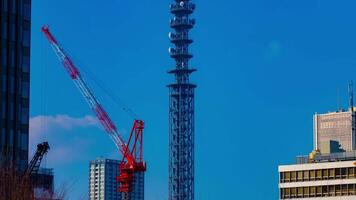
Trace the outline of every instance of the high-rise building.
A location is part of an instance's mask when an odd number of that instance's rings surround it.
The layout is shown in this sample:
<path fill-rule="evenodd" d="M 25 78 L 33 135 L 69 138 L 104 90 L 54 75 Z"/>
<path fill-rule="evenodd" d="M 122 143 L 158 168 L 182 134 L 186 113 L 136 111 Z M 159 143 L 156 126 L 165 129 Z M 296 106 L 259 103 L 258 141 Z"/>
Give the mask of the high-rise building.
<path fill-rule="evenodd" d="M 196 21 L 189 16 L 195 11 L 195 4 L 188 0 L 176 0 L 170 6 L 170 11 L 174 16 L 170 21 L 170 25 L 174 32 L 170 33 L 169 37 L 175 48 L 169 48 L 170 57 L 175 60 L 175 68 L 168 73 L 174 74 L 175 82 L 169 85 L 169 200 L 194 200 L 194 90 L 197 86 L 190 83 L 190 74 L 196 70 L 189 66 L 189 61 L 193 56 L 189 51 L 189 46 L 193 41 L 189 35 L 190 30 L 194 27 Z"/>
<path fill-rule="evenodd" d="M 102 158 L 98 158 L 98 159 L 91 161 L 89 167 L 89 200 L 121 200 L 123 195 L 118 191 L 119 185 L 117 178 L 119 175 L 119 167 L 120 161 Z M 129 195 L 129 200 L 144 200 L 144 173 L 135 174 L 133 185 L 133 191 Z"/>
<path fill-rule="evenodd" d="M 1 0 L 0 10 L 1 8 L 1 24 L 0 28 L 1 36 L 0 45 L 1 49 L 0 58 L 1 62 L 0 73 L 0 86 L 1 90 L 0 95 L 0 100 L 1 104 L 0 109 L 1 116 L 0 125 L 0 161 L 3 166 L 5 164 L 15 166 L 22 171 L 26 166 L 28 162 L 28 149 L 29 127 L 29 109 L 30 53 L 31 17 L 31 0 Z"/>
<path fill-rule="evenodd" d="M 282 165 L 278 167 L 279 177 L 279 185 L 280 199 L 331 200 L 347 200 L 356 199 L 356 174 L 355 119 L 355 114 L 353 104 L 353 93 L 351 89 L 350 102 L 349 111 L 342 110 L 325 114 L 314 114 L 314 151 L 307 156 L 297 156 L 297 164 L 289 165 Z"/>
<path fill-rule="evenodd" d="M 356 150 L 356 129 L 355 131 L 356 124 L 355 113 L 352 108 L 346 111 L 342 110 L 336 112 L 332 112 L 324 114 L 314 114 L 314 149 L 322 152 L 323 153 L 328 153 L 325 147 L 329 145 L 331 141 L 335 141 L 339 143 L 340 147 L 340 151 L 347 151 L 345 152 Z"/>

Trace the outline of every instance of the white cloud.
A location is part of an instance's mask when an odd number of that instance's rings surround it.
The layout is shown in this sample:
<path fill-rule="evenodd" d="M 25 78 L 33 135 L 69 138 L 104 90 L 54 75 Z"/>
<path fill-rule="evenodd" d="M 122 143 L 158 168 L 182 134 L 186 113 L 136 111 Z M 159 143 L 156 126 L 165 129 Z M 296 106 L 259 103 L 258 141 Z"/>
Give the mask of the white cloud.
<path fill-rule="evenodd" d="M 50 130 L 61 128 L 59 129 L 71 130 L 75 128 L 85 127 L 98 126 L 99 124 L 98 120 L 95 117 L 88 115 L 81 118 L 77 118 L 66 115 L 62 115 L 50 116 L 39 115 L 39 116 L 32 117 L 30 120 L 30 125 L 29 129 L 30 135 L 31 136 L 35 137 L 37 135 L 42 134 L 45 132 L 52 131 Z"/>
<path fill-rule="evenodd" d="M 86 116 L 77 118 L 66 115 L 60 115 L 50 116 L 41 115 L 30 118 L 30 125 L 29 130 L 30 136 L 29 141 L 30 149 L 30 154 L 32 155 L 36 149 L 36 145 L 44 141 L 48 141 L 50 143 L 51 149 L 49 153 L 49 160 L 53 165 L 58 158 L 67 158 L 66 161 L 71 161 L 71 158 L 75 159 L 76 157 L 80 156 L 80 152 L 88 148 L 89 139 L 86 134 L 83 136 L 82 130 L 89 131 L 89 128 L 99 128 L 100 125 L 97 119 L 93 116 L 88 115 Z M 74 152 L 73 149 L 77 149 Z"/>

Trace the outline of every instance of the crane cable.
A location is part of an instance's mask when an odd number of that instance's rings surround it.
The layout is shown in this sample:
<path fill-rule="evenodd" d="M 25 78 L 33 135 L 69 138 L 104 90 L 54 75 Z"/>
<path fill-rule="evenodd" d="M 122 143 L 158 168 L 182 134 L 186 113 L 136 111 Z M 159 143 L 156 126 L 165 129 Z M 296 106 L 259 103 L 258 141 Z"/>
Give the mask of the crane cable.
<path fill-rule="evenodd" d="M 39 86 L 40 92 L 39 98 L 40 108 L 40 115 L 38 116 L 40 121 L 39 128 L 39 130 L 37 138 L 41 141 L 45 141 L 47 137 L 48 123 L 47 117 L 48 112 L 48 108 L 46 96 L 46 88 L 47 84 L 46 83 L 47 71 L 45 65 L 46 67 L 46 61 L 45 48 L 45 42 L 42 38 L 40 41 L 40 54 L 39 52 L 40 60 L 40 64 L 39 68 L 40 74 L 39 72 L 40 79 L 39 77 L 40 83 L 40 88 Z M 47 165 L 47 156 L 44 156 L 43 159 L 42 166 L 46 167 Z M 35 144 L 31 144 L 35 147 L 38 146 Z"/>
<path fill-rule="evenodd" d="M 74 58 L 72 54 L 69 54 L 72 60 L 75 60 L 76 65 L 80 70 L 82 72 L 85 74 L 84 79 L 88 77 L 97 87 L 99 87 L 102 92 L 108 97 L 118 106 L 129 116 L 134 119 L 139 119 L 139 115 L 134 112 L 131 108 L 126 105 L 122 99 L 121 99 L 114 93 L 112 88 L 110 88 L 103 83 L 88 67 L 84 67 L 84 65 L 78 64 L 77 59 Z"/>

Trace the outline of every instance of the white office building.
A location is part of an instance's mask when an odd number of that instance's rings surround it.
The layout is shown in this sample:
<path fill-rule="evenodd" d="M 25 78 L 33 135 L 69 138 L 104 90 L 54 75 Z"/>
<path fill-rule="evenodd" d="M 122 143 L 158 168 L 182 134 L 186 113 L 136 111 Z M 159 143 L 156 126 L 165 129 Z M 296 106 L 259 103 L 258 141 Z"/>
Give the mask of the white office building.
<path fill-rule="evenodd" d="M 356 153 L 350 153 L 347 154 L 353 154 L 353 157 L 347 157 L 346 153 L 332 154 L 323 157 L 323 159 L 315 163 L 310 163 L 290 165 L 285 165 L 279 166 L 279 183 L 280 199 L 286 199 L 325 200 L 356 200 Z"/>
<path fill-rule="evenodd" d="M 90 161 L 89 170 L 89 200 L 121 200 L 122 198 L 121 193 L 118 191 L 119 185 L 117 178 L 119 175 L 119 165 L 120 161 L 102 158 Z M 144 173 L 141 173 L 137 175 L 136 174 L 133 185 L 133 190 L 130 194 L 130 200 L 144 200 Z"/>

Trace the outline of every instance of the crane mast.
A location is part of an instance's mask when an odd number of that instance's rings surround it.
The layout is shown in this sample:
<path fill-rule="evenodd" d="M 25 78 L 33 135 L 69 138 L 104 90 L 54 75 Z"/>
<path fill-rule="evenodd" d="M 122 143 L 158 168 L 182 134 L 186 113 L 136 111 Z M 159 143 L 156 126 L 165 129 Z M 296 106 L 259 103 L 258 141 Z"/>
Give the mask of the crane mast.
<path fill-rule="evenodd" d="M 105 130 L 109 135 L 123 156 L 120 166 L 120 174 L 118 178 L 120 185 L 119 190 L 123 193 L 125 198 L 128 198 L 128 192 L 132 191 L 132 183 L 134 178 L 134 174 L 138 172 L 142 172 L 146 171 L 146 164 L 143 160 L 142 151 L 143 142 L 142 140 L 143 136 L 144 121 L 135 119 L 133 127 L 127 144 L 125 143 L 123 138 L 115 125 L 105 110 L 86 83 L 78 69 L 70 57 L 59 44 L 50 31 L 48 26 L 43 26 L 41 29 L 47 39 L 64 67 L 88 104 L 90 108 L 95 114 L 98 119 Z"/>

